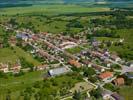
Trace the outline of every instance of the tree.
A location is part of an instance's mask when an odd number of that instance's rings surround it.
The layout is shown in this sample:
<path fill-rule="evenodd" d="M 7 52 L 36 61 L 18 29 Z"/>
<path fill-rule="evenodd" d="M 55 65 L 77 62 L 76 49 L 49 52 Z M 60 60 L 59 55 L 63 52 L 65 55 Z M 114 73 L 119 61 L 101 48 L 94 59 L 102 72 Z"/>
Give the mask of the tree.
<path fill-rule="evenodd" d="M 22 67 L 26 68 L 30 68 L 31 71 L 33 71 L 34 65 L 26 60 L 24 57 L 20 57 L 20 62 L 22 66 Z"/>
<path fill-rule="evenodd" d="M 10 96 L 11 92 L 10 90 L 7 91 L 6 100 L 11 100 L 11 94 Z"/>
<path fill-rule="evenodd" d="M 101 89 L 99 87 L 95 90 L 92 90 L 90 93 L 90 95 L 95 97 L 96 98 L 100 98 L 101 96 Z"/>
<path fill-rule="evenodd" d="M 11 18 L 9 21 L 9 24 L 16 25 L 18 25 L 18 23 L 17 23 L 15 18 Z"/>
<path fill-rule="evenodd" d="M 94 69 L 89 67 L 90 68 L 86 67 L 88 68 L 84 68 L 84 74 L 82 74 L 86 77 L 91 76 L 97 73 L 95 71 Z"/>
<path fill-rule="evenodd" d="M 111 41 L 108 41 L 107 43 L 107 47 L 110 47 L 111 45 Z"/>
<path fill-rule="evenodd" d="M 73 97 L 74 100 L 81 100 L 81 93 L 76 91 L 75 90 Z"/>
<path fill-rule="evenodd" d="M 97 79 L 96 77 L 89 76 L 91 77 L 88 77 L 88 80 L 93 83 L 94 83 L 98 80 Z"/>
<path fill-rule="evenodd" d="M 4 73 L 0 71 L 0 78 L 8 78 L 8 76 Z"/>

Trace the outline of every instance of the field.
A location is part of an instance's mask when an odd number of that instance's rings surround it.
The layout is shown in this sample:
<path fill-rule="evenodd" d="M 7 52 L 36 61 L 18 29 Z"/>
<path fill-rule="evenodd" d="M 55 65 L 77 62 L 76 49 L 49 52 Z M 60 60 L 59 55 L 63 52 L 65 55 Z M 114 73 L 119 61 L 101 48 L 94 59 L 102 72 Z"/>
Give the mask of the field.
<path fill-rule="evenodd" d="M 133 98 L 133 94 L 132 96 L 133 92 L 133 86 L 125 86 L 121 87 L 119 91 L 121 95 L 125 97 L 125 100 L 132 100 Z"/>
<path fill-rule="evenodd" d="M 18 57 L 23 57 L 29 62 L 33 63 L 35 65 L 39 65 L 40 63 L 33 58 L 29 53 L 27 53 L 20 48 L 18 47 L 14 47 L 13 51 L 11 48 L 6 48 L 0 49 L 0 62 L 9 62 L 14 63 L 20 58 Z"/>
<path fill-rule="evenodd" d="M 87 82 L 81 82 L 74 85 L 76 86 L 74 87 L 70 90 L 74 93 L 76 91 L 81 91 L 82 92 L 86 91 L 90 91 L 95 87 L 93 86 Z"/>
<path fill-rule="evenodd" d="M 80 52 L 84 49 L 78 46 L 77 47 L 73 47 L 73 48 L 66 49 L 66 51 L 72 54 L 80 53 Z"/>
<path fill-rule="evenodd" d="M 69 4 L 70 5 L 59 4 L 54 4 L 52 5 L 35 5 L 27 7 L 21 7 L 5 8 L 1 8 L 0 11 L 0 15 L 3 14 L 9 15 L 22 14 L 29 14 L 29 13 L 33 14 L 37 14 L 50 15 L 66 14 L 69 13 L 69 14 L 72 13 L 78 13 L 91 12 L 106 11 L 110 10 L 108 9 L 110 8 L 98 7 L 90 7 L 92 8 L 88 7 L 84 7 L 79 5 Z"/>
<path fill-rule="evenodd" d="M 5 97 L 5 95 L 8 89 L 10 89 L 14 95 L 15 97 L 17 92 L 18 93 L 17 91 L 23 90 L 25 88 L 32 85 L 34 82 L 39 81 L 43 79 L 42 76 L 44 73 L 45 72 L 40 71 L 34 72 L 26 73 L 25 75 L 18 77 L 9 76 L 9 78 L 7 79 L 0 79 L 0 91 L 3 91 L 1 92 L 0 93 L 0 100 L 5 100 L 1 98 Z"/>
<path fill-rule="evenodd" d="M 117 29 L 117 34 L 121 35 L 120 36 L 120 38 L 113 38 L 103 37 L 99 37 L 98 40 L 103 41 L 103 40 L 107 41 L 111 40 L 109 41 L 119 41 L 120 39 L 124 39 L 124 45 L 122 46 L 116 46 L 112 45 L 109 49 L 113 52 L 116 52 L 121 56 L 125 58 L 127 57 L 128 59 L 132 60 L 133 54 L 133 46 L 132 48 L 133 42 L 133 34 L 132 36 L 133 32 L 133 29 L 119 29 L 118 31 Z M 125 56 L 126 55 L 128 56 Z"/>
<path fill-rule="evenodd" d="M 24 74 L 23 76 L 17 77 L 10 76 L 8 79 L 0 79 L 1 80 L 0 83 L 0 91 L 3 91 L 0 94 L 0 100 L 5 100 L 2 98 L 5 98 L 8 89 L 11 90 L 11 98 L 14 100 L 18 100 L 19 97 L 19 100 L 21 100 L 20 93 L 22 91 L 26 88 L 28 87 L 32 87 L 35 82 L 37 82 L 37 87 L 41 85 L 45 88 L 35 88 L 36 91 L 43 89 L 44 89 L 44 92 L 49 93 L 53 93 L 53 89 L 55 92 L 55 90 L 57 91 L 61 89 L 66 86 L 70 85 L 70 83 L 73 87 L 74 86 L 76 82 L 77 83 L 83 81 L 82 79 L 79 79 L 79 77 L 73 76 L 66 75 L 60 76 L 46 80 L 43 83 L 43 77 L 44 73 L 47 73 L 43 71 L 35 71 L 37 72 L 32 72 Z M 52 84 L 57 84 L 53 86 Z"/>

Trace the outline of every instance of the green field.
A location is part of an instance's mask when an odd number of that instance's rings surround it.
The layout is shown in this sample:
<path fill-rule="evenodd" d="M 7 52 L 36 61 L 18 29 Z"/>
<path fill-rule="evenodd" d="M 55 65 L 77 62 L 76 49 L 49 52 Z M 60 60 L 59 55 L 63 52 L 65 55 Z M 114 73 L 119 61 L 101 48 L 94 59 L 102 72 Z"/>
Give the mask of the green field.
<path fill-rule="evenodd" d="M 80 53 L 80 52 L 84 49 L 78 46 L 77 46 L 73 48 L 66 49 L 66 51 L 72 54 Z"/>
<path fill-rule="evenodd" d="M 13 95 L 15 98 L 16 94 L 17 93 L 19 93 L 17 91 L 23 90 L 25 88 L 31 86 L 34 82 L 39 81 L 43 79 L 42 76 L 44 72 L 40 71 L 36 71 L 38 72 L 33 72 L 27 73 L 24 75 L 19 77 L 15 77 L 11 76 L 7 78 L 9 79 L 0 79 L 0 91 L 3 91 L 1 92 L 0 93 L 0 100 L 4 100 L 5 95 L 7 91 L 7 89 L 10 89 L 14 95 Z"/>
<path fill-rule="evenodd" d="M 22 7 L 6 8 L 1 8 L 0 10 L 0 14 L 14 15 L 15 14 L 26 14 L 31 13 L 36 14 L 40 13 L 46 15 L 54 15 L 63 14 L 72 13 L 76 13 L 91 12 L 106 11 L 110 10 L 109 9 L 109 8 L 96 7 L 92 8 L 94 7 L 89 8 L 91 7 L 85 7 L 77 5 L 72 4 L 74 5 L 68 4 L 70 5 L 58 4 L 54 4 L 52 5 L 35 5 L 27 7 Z"/>
<path fill-rule="evenodd" d="M 0 62 L 9 62 L 14 63 L 20 58 L 18 57 L 23 57 L 29 62 L 33 63 L 35 65 L 39 65 L 40 63 L 33 58 L 30 54 L 25 52 L 25 51 L 18 47 L 14 47 L 14 49 L 13 50 L 9 48 L 6 48 L 0 49 Z"/>
<path fill-rule="evenodd" d="M 38 82 L 38 86 L 42 85 L 45 88 L 41 88 L 41 87 L 37 89 L 36 87 L 35 90 L 38 91 L 38 89 L 45 91 L 47 94 L 47 92 L 50 93 L 52 92 L 53 94 L 53 90 L 56 91 L 60 90 L 64 87 L 70 85 L 74 86 L 76 82 L 77 83 L 83 81 L 81 77 L 80 79 L 79 76 L 74 76 L 74 74 L 58 76 L 57 77 L 46 80 L 45 81 L 43 84 L 43 78 L 44 72 L 42 71 L 37 71 L 35 72 L 26 73 L 22 76 L 16 77 L 11 76 L 7 79 L 0 79 L 0 91 L 3 91 L 1 92 L 0 93 L 0 100 L 4 100 L 4 99 L 6 96 L 8 88 L 11 92 L 11 96 L 12 100 L 18 100 L 18 98 L 20 98 L 20 91 L 22 91 L 27 87 L 32 87 L 35 82 Z M 53 86 L 53 82 L 57 84 Z M 19 100 L 23 100 L 24 99 L 19 99 Z"/>
<path fill-rule="evenodd" d="M 133 92 L 133 86 L 125 86 L 121 87 L 119 91 L 121 95 L 125 97 L 125 100 L 132 100 L 133 98 L 133 94 L 132 96 Z"/>
<path fill-rule="evenodd" d="M 117 34 L 121 35 L 120 36 L 120 38 L 112 38 L 108 37 L 110 38 L 106 37 L 98 37 L 97 39 L 101 41 L 105 40 L 106 41 L 110 41 L 108 40 L 112 41 L 116 42 L 114 41 L 119 41 L 120 39 L 124 39 L 123 45 L 124 44 L 123 46 L 115 46 L 113 45 L 110 47 L 109 48 L 111 51 L 116 52 L 123 57 L 128 59 L 132 60 L 133 54 L 133 29 L 119 29 L 118 31 L 117 29 Z M 125 56 L 126 55 L 128 56 Z"/>

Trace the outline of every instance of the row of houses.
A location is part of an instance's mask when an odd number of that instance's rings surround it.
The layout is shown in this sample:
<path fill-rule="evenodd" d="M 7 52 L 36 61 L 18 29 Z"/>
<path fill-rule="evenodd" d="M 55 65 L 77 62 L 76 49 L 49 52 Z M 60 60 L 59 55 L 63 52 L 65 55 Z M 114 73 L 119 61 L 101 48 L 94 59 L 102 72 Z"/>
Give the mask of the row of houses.
<path fill-rule="evenodd" d="M 1 71 L 5 73 L 9 73 L 10 72 L 15 73 L 19 73 L 21 69 L 21 65 L 19 64 L 15 64 L 10 67 L 9 66 L 8 64 L 0 63 L 0 71 Z"/>
<path fill-rule="evenodd" d="M 98 78 L 104 82 L 109 81 L 112 82 L 113 84 L 117 86 L 120 86 L 125 84 L 125 81 L 123 77 L 119 77 L 114 79 L 113 78 L 114 77 L 114 73 L 113 72 L 109 72 L 109 71 L 104 72 L 98 75 Z M 113 79 L 113 80 L 112 79 Z"/>

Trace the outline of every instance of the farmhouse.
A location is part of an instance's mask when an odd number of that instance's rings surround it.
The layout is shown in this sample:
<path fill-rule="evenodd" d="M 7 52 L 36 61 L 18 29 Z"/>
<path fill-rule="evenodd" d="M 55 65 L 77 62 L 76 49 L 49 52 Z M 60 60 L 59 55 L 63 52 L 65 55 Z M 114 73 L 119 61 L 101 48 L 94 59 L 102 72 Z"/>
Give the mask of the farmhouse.
<path fill-rule="evenodd" d="M 59 67 L 61 68 L 57 68 L 49 70 L 48 73 L 50 76 L 55 76 L 59 75 L 64 74 L 70 71 L 71 70 L 65 67 Z"/>
<path fill-rule="evenodd" d="M 103 81 L 107 81 L 112 79 L 113 75 L 113 73 L 111 72 L 103 72 L 105 73 L 101 73 L 98 77 Z"/>

